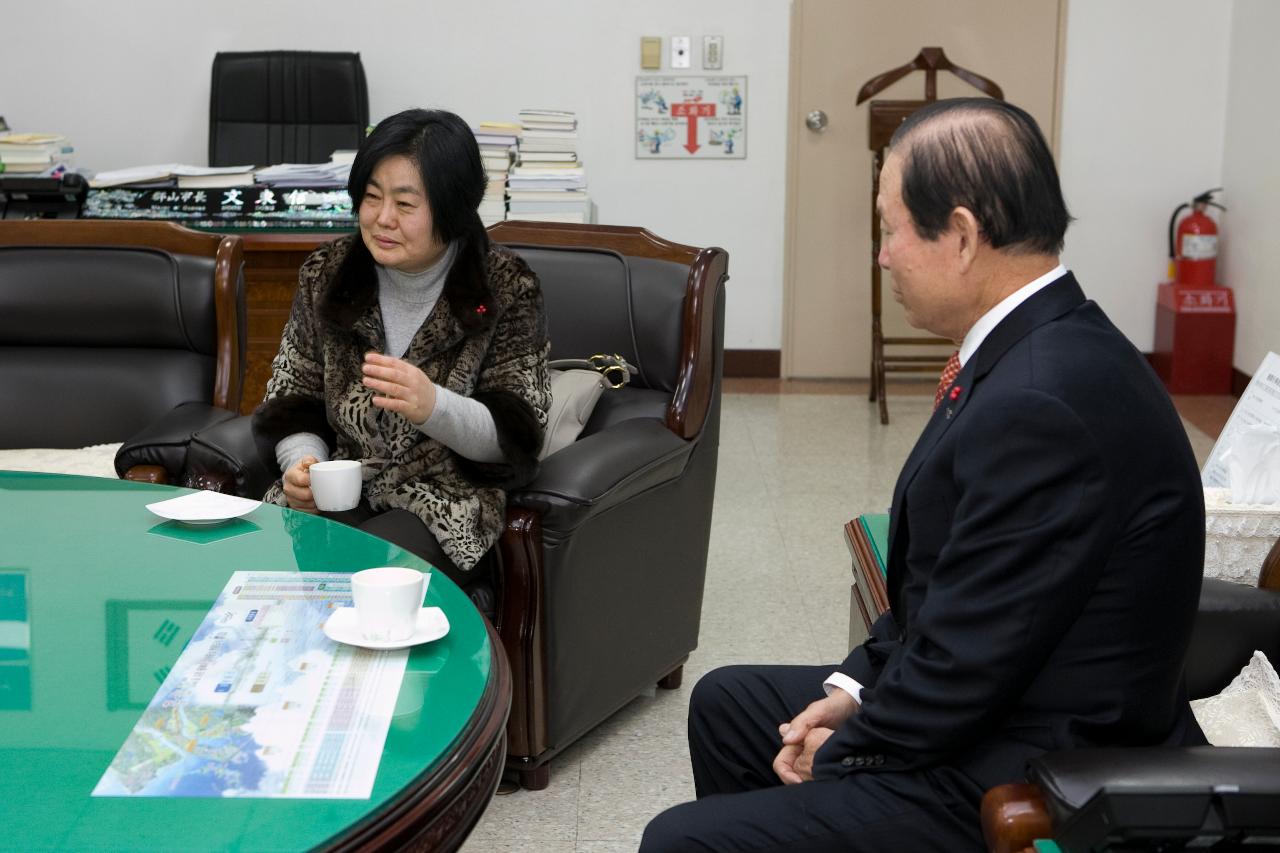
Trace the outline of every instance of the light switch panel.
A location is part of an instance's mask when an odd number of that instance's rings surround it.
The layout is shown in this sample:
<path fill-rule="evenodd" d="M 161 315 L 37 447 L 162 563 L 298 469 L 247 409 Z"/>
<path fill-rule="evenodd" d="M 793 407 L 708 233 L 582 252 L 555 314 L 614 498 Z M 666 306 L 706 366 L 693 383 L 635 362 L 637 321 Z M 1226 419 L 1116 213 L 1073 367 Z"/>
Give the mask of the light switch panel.
<path fill-rule="evenodd" d="M 691 38 L 688 36 L 671 36 L 671 45 L 670 68 L 691 68 L 691 59 L 690 55 L 691 47 Z"/>
<path fill-rule="evenodd" d="M 661 55 L 662 41 L 661 37 L 641 37 L 641 68 L 645 70 L 661 70 Z"/>
<path fill-rule="evenodd" d="M 723 66 L 723 36 L 715 35 L 707 35 L 703 39 L 702 67 L 708 70 L 720 70 Z"/>

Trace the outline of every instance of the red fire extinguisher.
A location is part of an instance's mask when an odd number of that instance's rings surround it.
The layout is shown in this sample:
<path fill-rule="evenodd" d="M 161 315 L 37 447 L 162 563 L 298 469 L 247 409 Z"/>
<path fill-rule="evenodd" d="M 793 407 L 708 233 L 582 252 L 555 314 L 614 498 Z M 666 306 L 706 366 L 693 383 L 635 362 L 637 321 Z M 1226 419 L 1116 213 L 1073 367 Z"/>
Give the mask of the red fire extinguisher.
<path fill-rule="evenodd" d="M 1225 207 L 1213 201 L 1213 193 L 1223 191 L 1220 187 L 1206 191 L 1195 197 L 1191 203 L 1183 203 L 1175 209 L 1169 223 L 1169 275 L 1176 284 L 1197 287 L 1213 287 L 1216 283 L 1216 261 L 1218 253 L 1219 230 L 1215 221 L 1204 212 L 1210 206 L 1226 211 Z M 1193 212 L 1178 223 L 1178 214 L 1189 206 Z"/>

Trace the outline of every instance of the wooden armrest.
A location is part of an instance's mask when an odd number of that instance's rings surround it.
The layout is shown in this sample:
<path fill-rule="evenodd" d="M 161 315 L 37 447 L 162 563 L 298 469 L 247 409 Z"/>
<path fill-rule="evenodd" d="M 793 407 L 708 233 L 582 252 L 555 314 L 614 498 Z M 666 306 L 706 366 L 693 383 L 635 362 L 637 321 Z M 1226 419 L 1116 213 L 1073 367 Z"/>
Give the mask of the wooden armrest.
<path fill-rule="evenodd" d="M 983 834 L 991 853 L 1021 853 L 1032 849 L 1034 839 L 1051 837 L 1050 819 L 1046 804 L 1040 791 L 1035 785 L 1023 783 L 1000 785 L 986 792 L 981 805 L 981 815 Z"/>
<path fill-rule="evenodd" d="M 135 465 L 126 471 L 123 479 L 131 481 L 159 484 L 169 484 L 167 471 L 164 467 L 156 465 Z"/>
<path fill-rule="evenodd" d="M 547 749 L 546 708 L 546 656 L 543 620 L 543 548 L 541 516 L 526 508 L 508 507 L 505 528 L 496 546 L 500 557 L 499 609 L 497 629 L 510 664 L 515 688 L 507 728 L 509 754 L 536 756 Z"/>

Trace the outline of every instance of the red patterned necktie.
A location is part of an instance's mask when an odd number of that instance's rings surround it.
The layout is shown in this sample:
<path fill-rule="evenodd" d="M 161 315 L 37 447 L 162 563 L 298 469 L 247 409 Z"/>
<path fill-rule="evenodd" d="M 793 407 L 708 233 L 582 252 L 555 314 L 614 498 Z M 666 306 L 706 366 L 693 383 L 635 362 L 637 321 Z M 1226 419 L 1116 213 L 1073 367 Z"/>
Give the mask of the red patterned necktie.
<path fill-rule="evenodd" d="M 944 394 L 959 374 L 961 367 L 958 350 L 951 355 L 942 372 L 935 395 L 934 410 L 938 408 L 941 403 Z"/>

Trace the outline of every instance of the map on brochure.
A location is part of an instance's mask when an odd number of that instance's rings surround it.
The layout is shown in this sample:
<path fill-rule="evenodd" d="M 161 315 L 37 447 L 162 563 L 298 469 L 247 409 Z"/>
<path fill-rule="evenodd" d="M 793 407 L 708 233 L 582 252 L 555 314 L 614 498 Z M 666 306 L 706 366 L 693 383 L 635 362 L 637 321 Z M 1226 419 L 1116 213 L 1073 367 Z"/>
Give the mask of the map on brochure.
<path fill-rule="evenodd" d="M 93 796 L 369 798 L 408 658 L 408 650 L 377 652 L 334 643 L 321 630 L 334 608 L 351 605 L 349 573 L 247 572 L 234 573 L 93 791 Z"/>

